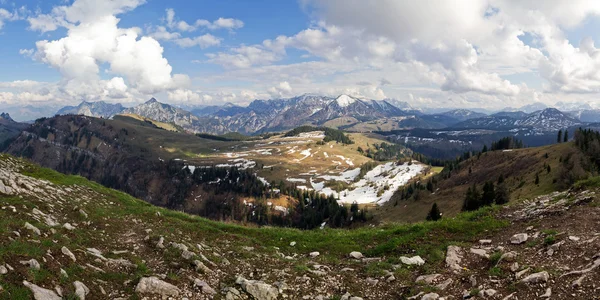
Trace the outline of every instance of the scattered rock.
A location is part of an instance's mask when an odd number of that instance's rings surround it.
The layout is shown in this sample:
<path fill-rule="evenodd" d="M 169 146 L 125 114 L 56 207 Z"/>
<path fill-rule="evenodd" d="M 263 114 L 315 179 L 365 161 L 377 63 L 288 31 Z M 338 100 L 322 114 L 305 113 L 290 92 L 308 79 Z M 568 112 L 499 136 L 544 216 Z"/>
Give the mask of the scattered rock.
<path fill-rule="evenodd" d="M 513 244 L 520 244 L 524 243 L 528 240 L 528 236 L 529 237 L 527 233 L 518 233 L 520 234 L 516 234 L 511 237 L 510 242 Z"/>
<path fill-rule="evenodd" d="M 23 281 L 23 285 L 31 290 L 35 299 L 38 300 L 60 300 L 63 299 L 54 292 L 54 291 L 40 287 L 27 281 Z"/>
<path fill-rule="evenodd" d="M 462 260 L 462 251 L 460 247 L 456 246 L 448 246 L 447 253 L 445 261 L 447 266 L 453 271 L 455 272 L 459 272 L 464 268 L 459 265 L 460 264 Z"/>
<path fill-rule="evenodd" d="M 552 294 L 552 292 L 551 288 L 547 288 L 545 293 L 539 297 L 543 298 L 550 298 Z"/>
<path fill-rule="evenodd" d="M 145 277 L 140 279 L 135 291 L 140 294 L 154 294 L 164 296 L 179 296 L 180 292 L 179 288 L 171 284 L 161 280 L 156 277 Z"/>
<path fill-rule="evenodd" d="M 32 260 L 24 261 L 20 261 L 20 263 L 24 265 L 28 265 L 29 267 L 30 268 L 36 270 L 40 270 L 41 267 L 38 261 L 34 259 L 30 259 Z"/>
<path fill-rule="evenodd" d="M 439 299 L 439 294 L 435 293 L 430 293 L 423 295 L 424 296 L 420 299 L 423 300 L 435 300 Z"/>
<path fill-rule="evenodd" d="M 67 248 L 63 246 L 61 249 L 61 252 L 68 257 L 74 262 L 76 262 L 76 258 L 74 254 Z"/>
<path fill-rule="evenodd" d="M 415 256 L 410 258 L 408 257 L 403 256 L 401 257 L 400 258 L 401 262 L 408 265 L 416 265 L 420 266 L 426 263 L 425 262 L 420 256 Z"/>
<path fill-rule="evenodd" d="M 24 226 L 27 229 L 31 231 L 37 235 L 41 235 L 41 233 L 40 229 L 39 229 L 31 224 L 27 222 L 26 222 Z"/>
<path fill-rule="evenodd" d="M 8 270 L 5 265 L 0 265 L 0 275 L 4 275 L 8 273 Z"/>
<path fill-rule="evenodd" d="M 200 261 L 195 259 L 193 263 L 196 268 L 196 271 L 199 272 L 201 271 L 202 272 L 205 274 L 210 274 L 214 272 Z"/>
<path fill-rule="evenodd" d="M 292 247 L 296 245 L 296 242 L 294 241 L 289 244 L 291 247 Z"/>
<path fill-rule="evenodd" d="M 314 258 L 320 255 L 320 253 L 316 251 L 314 252 L 309 253 L 309 256 L 313 258 Z"/>
<path fill-rule="evenodd" d="M 73 284 L 75 288 L 75 295 L 81 300 L 85 300 L 85 298 L 90 292 L 89 288 L 86 285 L 79 281 L 75 281 Z"/>
<path fill-rule="evenodd" d="M 356 259 L 360 259 L 364 257 L 362 253 L 360 252 L 354 251 L 349 254 L 350 257 Z"/>
<path fill-rule="evenodd" d="M 217 293 L 217 292 L 204 281 L 199 279 L 194 279 L 194 286 L 199 287 L 202 293 L 204 294 L 213 295 Z"/>
<path fill-rule="evenodd" d="M 252 280 L 247 280 L 241 276 L 236 279 L 236 284 L 241 285 L 242 289 L 246 292 L 254 297 L 254 298 L 262 300 L 273 300 L 277 298 L 279 294 L 278 289 L 262 281 Z"/>
<path fill-rule="evenodd" d="M 549 274 L 547 271 L 544 271 L 540 272 L 529 275 L 522 280 L 523 283 L 531 284 L 535 284 L 539 283 L 546 282 L 549 280 Z"/>
<path fill-rule="evenodd" d="M 70 230 L 70 231 L 75 229 L 76 228 L 69 223 L 65 223 L 63 226 L 63 228 L 68 229 L 66 230 Z"/>
<path fill-rule="evenodd" d="M 492 243 L 492 240 L 486 239 L 481 239 L 483 240 L 479 240 L 479 243 L 482 245 L 488 245 Z"/>
<path fill-rule="evenodd" d="M 440 274 L 432 274 L 428 275 L 422 275 L 416 278 L 415 283 L 424 283 L 430 285 L 432 284 L 442 277 L 442 275 Z"/>
<path fill-rule="evenodd" d="M 486 259 L 489 259 L 489 255 L 488 255 L 486 250 L 482 249 L 470 248 L 470 252 L 476 255 Z"/>
<path fill-rule="evenodd" d="M 580 241 L 580 238 L 576 236 L 569 236 L 569 238 L 568 236 L 569 240 L 577 242 L 578 241 Z"/>
<path fill-rule="evenodd" d="M 496 290 L 492 289 L 484 289 L 486 290 L 481 290 L 478 294 L 478 296 L 482 298 L 493 297 L 497 292 Z"/>

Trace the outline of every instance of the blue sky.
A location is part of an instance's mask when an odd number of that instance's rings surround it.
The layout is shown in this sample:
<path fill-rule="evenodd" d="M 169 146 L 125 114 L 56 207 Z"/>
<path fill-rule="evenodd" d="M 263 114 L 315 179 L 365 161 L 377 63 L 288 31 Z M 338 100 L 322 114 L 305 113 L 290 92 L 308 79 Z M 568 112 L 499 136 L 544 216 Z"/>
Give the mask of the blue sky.
<path fill-rule="evenodd" d="M 600 5 L 593 1 L 549 1 L 544 3 L 501 0 L 432 1 L 427 3 L 384 0 L 371 2 L 357 0 L 241 1 L 237 0 L 201 1 L 127 0 L 99 1 L 90 0 L 22 1 L 0 0 L 0 108 L 30 105 L 38 107 L 76 104 L 83 100 L 116 102 L 132 106 L 154 96 L 164 102 L 188 106 L 216 104 L 231 102 L 245 105 L 255 99 L 279 98 L 311 93 L 333 96 L 343 94 L 372 99 L 390 98 L 407 102 L 416 107 L 459 107 L 495 110 L 538 102 L 552 105 L 557 102 L 574 104 L 587 103 L 596 108 L 600 88 L 600 56 L 594 42 L 600 38 Z"/>

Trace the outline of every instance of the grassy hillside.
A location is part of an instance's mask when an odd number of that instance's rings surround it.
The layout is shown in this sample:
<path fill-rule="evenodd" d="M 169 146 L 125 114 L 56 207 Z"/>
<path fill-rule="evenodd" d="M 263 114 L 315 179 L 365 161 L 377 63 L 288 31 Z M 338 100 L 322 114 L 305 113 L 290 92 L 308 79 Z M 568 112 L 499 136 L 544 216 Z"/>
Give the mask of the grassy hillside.
<path fill-rule="evenodd" d="M 577 162 L 581 160 L 583 155 L 572 142 L 541 147 L 487 152 L 461 163 L 459 169 L 452 172 L 450 178 L 442 179 L 437 183 L 435 193 L 424 191 L 419 192 L 418 200 L 400 200 L 398 193 L 385 205 L 373 212 L 383 221 L 404 222 L 413 222 L 424 220 L 433 203 L 437 203 L 444 215 L 452 216 L 460 212 L 466 195 L 467 189 L 475 184 L 481 193 L 482 185 L 487 181 L 497 182 L 500 176 L 504 177 L 504 182 L 510 193 L 511 201 L 520 201 L 520 199 L 528 199 L 557 190 L 568 188 L 562 181 L 564 170 L 563 160 L 569 157 L 570 161 Z M 536 174 L 539 179 L 539 183 L 535 184 Z"/>
<path fill-rule="evenodd" d="M 0 276 L 0 299 L 28 299 L 31 294 L 22 284 L 23 279 L 47 289 L 59 285 L 68 298 L 74 295 L 73 281 L 81 281 L 92 290 L 90 299 L 101 299 L 111 295 L 135 297 L 134 289 L 141 277 L 163 274 L 166 281 L 183 288 L 194 278 L 201 278 L 217 289 L 220 285 L 233 286 L 236 273 L 249 277 L 251 272 L 258 271 L 264 266 L 276 266 L 296 276 L 313 275 L 307 268 L 316 261 L 337 268 L 350 267 L 357 271 L 343 275 L 341 283 L 344 290 L 359 296 L 377 292 L 355 277 L 374 276 L 398 262 L 398 254 L 419 254 L 427 260 L 430 268 L 442 268 L 445 246 L 458 241 L 471 241 L 484 232 L 494 232 L 507 224 L 493 217 L 493 209 L 486 209 L 439 222 L 410 225 L 389 225 L 377 228 L 363 228 L 355 230 L 325 230 L 304 231 L 282 228 L 252 228 L 217 222 L 152 206 L 127 194 L 109 189 L 78 176 L 69 176 L 0 154 L 0 182 L 7 183 L 11 177 L 28 184 L 12 194 L 0 194 L 0 261 L 14 267 L 9 276 Z M 196 257 L 202 253 L 206 256 L 205 264 L 217 272 L 195 272 L 190 262 L 180 257 L 181 251 L 169 246 L 170 242 L 188 244 Z M 379 260 L 366 264 L 345 258 L 352 251 L 359 251 L 370 257 L 382 257 L 384 261 Z M 41 264 L 41 270 L 30 270 L 19 262 L 36 258 Z M 412 281 L 413 272 L 420 272 L 418 268 L 398 271 L 397 275 Z M 271 267 L 262 279 L 272 283 L 279 279 Z M 40 236 L 22 227 L 26 221 L 42 231 Z M 94 247 L 110 260 L 99 259 L 88 250 Z M 312 287 L 300 287 L 300 292 L 287 291 L 293 295 L 313 292 Z M 76 261 L 71 260 L 63 253 L 62 246 L 76 255 Z M 402 286 L 400 282 L 385 283 L 390 291 Z M 165 249 L 159 249 L 156 245 L 161 236 L 165 238 Z M 76 228 L 70 231 L 61 226 L 68 222 Z M 319 251 L 320 257 L 310 258 L 308 252 Z M 393 298 L 393 294 L 380 294 L 383 300 Z M 49 219 L 59 224 L 50 226 L 45 220 Z M 329 290 L 328 293 L 342 295 L 341 291 Z M 66 271 L 68 277 L 59 275 L 61 269 Z M 196 244 L 202 245 L 202 249 L 196 249 Z M 110 259 L 122 259 L 119 263 Z M 13 232 L 21 232 L 17 237 Z"/>
<path fill-rule="evenodd" d="M 145 125 L 144 123 L 153 125 L 159 128 L 170 131 L 177 132 L 184 132 L 184 129 L 181 127 L 172 123 L 161 122 L 145 117 L 135 114 L 120 114 L 113 117 L 113 119 L 128 122 L 133 122 L 139 125 Z M 140 122 L 136 122 L 132 120 L 142 121 Z"/>

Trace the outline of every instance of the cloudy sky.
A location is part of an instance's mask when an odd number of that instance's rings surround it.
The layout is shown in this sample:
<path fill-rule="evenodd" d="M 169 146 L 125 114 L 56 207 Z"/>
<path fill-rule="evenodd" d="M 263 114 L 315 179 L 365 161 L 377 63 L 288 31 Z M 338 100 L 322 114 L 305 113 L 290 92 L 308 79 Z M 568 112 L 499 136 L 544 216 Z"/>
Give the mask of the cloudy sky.
<path fill-rule="evenodd" d="M 177 1 L 155 0 L 0 0 L 0 106 L 31 105 L 35 106 L 76 104 L 83 100 L 117 102 L 132 106 L 153 96 L 164 102 L 183 105 L 217 104 L 227 102 L 246 104 L 253 100 L 286 97 L 307 93 L 330 95 L 346 94 L 373 99 L 393 98 L 411 103 L 414 107 L 455 107 L 496 109 L 521 106 L 536 102 L 588 103 L 594 107 L 600 107 L 600 52 L 594 42 L 600 39 L 600 1 L 474 0 L 407 1 L 385 0 L 263 0 Z"/>

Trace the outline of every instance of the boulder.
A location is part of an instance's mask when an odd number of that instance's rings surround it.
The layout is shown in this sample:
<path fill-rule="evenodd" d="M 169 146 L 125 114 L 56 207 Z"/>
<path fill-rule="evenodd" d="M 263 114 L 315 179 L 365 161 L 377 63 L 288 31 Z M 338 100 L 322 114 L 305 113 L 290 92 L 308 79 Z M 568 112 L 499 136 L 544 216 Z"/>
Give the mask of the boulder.
<path fill-rule="evenodd" d="M 314 258 L 320 255 L 320 253 L 316 251 L 314 252 L 309 253 L 309 256 L 313 258 Z"/>
<path fill-rule="evenodd" d="M 446 264 L 451 270 L 455 272 L 459 272 L 464 268 L 460 266 L 460 264 L 462 260 L 462 251 L 460 247 L 456 246 L 448 246 L 446 259 L 445 260 Z"/>
<path fill-rule="evenodd" d="M 85 300 L 85 298 L 90 292 L 89 288 L 86 285 L 79 281 L 75 281 L 73 284 L 75 288 L 75 295 L 81 300 Z"/>
<path fill-rule="evenodd" d="M 31 290 L 33 294 L 34 299 L 37 300 L 61 300 L 62 298 L 57 295 L 54 291 L 40 287 L 27 281 L 23 281 L 23 285 Z"/>
<path fill-rule="evenodd" d="M 41 231 L 38 228 L 27 222 L 26 222 L 24 226 L 27 229 L 31 231 L 37 235 L 41 235 Z"/>
<path fill-rule="evenodd" d="M 214 295 L 217 293 L 217 292 L 204 281 L 199 279 L 194 279 L 194 286 L 198 287 L 201 291 L 203 294 Z"/>
<path fill-rule="evenodd" d="M 428 275 L 422 275 L 416 278 L 415 283 L 424 283 L 430 285 L 432 284 L 442 277 L 442 275 L 440 274 L 432 274 Z"/>
<path fill-rule="evenodd" d="M 524 278 L 521 282 L 529 284 L 534 284 L 546 282 L 549 280 L 549 274 L 547 271 L 544 271 L 532 274 L 531 274 Z"/>
<path fill-rule="evenodd" d="M 360 259 L 364 257 L 362 253 L 360 252 L 354 251 L 349 254 L 350 257 L 356 259 Z"/>
<path fill-rule="evenodd" d="M 401 257 L 400 258 L 401 262 L 408 265 L 416 265 L 420 266 L 424 264 L 425 264 L 425 262 L 420 256 L 408 257 L 403 256 Z"/>
<path fill-rule="evenodd" d="M 524 243 L 528 240 L 528 236 L 529 237 L 527 233 L 518 233 L 520 234 L 516 234 L 511 237 L 510 242 L 513 244 L 520 244 Z"/>
<path fill-rule="evenodd" d="M 68 257 L 74 262 L 76 262 L 76 258 L 74 254 L 67 248 L 63 246 L 61 249 L 61 252 Z"/>
<path fill-rule="evenodd" d="M 488 255 L 486 250 L 482 249 L 472 248 L 470 248 L 470 252 L 476 255 L 486 259 L 489 259 L 489 255 Z"/>
<path fill-rule="evenodd" d="M 246 292 L 251 295 L 255 298 L 259 300 L 273 300 L 278 298 L 279 292 L 277 288 L 266 283 L 262 281 L 252 280 L 247 280 L 241 276 L 236 279 L 236 284 L 241 285 L 242 289 Z"/>
<path fill-rule="evenodd" d="M 420 299 L 423 300 L 435 300 L 439 299 L 439 294 L 435 293 L 430 293 L 423 295 L 424 296 Z"/>
<path fill-rule="evenodd" d="M 161 280 L 156 277 L 145 277 L 140 280 L 135 291 L 139 294 L 152 294 L 164 296 L 179 296 L 180 292 L 179 288 L 171 284 Z"/>

